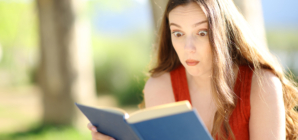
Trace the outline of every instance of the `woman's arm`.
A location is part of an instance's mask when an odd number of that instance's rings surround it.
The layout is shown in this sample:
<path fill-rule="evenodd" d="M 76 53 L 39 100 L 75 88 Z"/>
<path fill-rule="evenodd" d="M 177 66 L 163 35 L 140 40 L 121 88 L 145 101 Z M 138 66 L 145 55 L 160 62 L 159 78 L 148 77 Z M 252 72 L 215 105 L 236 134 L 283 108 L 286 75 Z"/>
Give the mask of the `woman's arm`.
<path fill-rule="evenodd" d="M 273 73 L 268 70 L 260 70 L 261 75 L 264 79 L 261 86 L 259 85 L 257 77 L 254 75 L 252 80 L 251 93 L 250 101 L 251 105 L 251 112 L 249 124 L 250 139 L 255 140 L 283 140 L 286 138 L 285 119 L 285 113 L 283 97 L 282 85 L 280 81 Z"/>

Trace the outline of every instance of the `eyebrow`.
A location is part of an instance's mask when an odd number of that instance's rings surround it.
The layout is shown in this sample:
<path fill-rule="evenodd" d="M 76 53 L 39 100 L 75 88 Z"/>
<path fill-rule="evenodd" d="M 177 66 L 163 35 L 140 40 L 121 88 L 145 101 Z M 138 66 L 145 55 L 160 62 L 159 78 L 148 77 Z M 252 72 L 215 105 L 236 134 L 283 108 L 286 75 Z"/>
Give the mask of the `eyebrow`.
<path fill-rule="evenodd" d="M 193 27 L 195 27 L 201 24 L 208 22 L 207 20 L 203 20 L 205 21 L 201 21 L 199 22 L 194 24 Z M 181 28 L 181 26 L 175 23 L 170 23 L 170 26 L 175 26 L 179 28 Z"/>

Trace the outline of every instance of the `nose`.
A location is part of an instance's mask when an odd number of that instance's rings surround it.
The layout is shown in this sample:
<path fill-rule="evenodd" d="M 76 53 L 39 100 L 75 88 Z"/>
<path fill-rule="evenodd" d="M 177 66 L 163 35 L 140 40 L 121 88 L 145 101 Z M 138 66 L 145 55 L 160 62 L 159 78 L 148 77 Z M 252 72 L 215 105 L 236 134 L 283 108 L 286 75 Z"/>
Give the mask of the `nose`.
<path fill-rule="evenodd" d="M 195 53 L 196 52 L 196 48 L 194 44 L 194 37 L 190 36 L 188 37 L 187 37 L 185 41 L 185 45 L 184 49 L 188 52 L 191 53 Z"/>

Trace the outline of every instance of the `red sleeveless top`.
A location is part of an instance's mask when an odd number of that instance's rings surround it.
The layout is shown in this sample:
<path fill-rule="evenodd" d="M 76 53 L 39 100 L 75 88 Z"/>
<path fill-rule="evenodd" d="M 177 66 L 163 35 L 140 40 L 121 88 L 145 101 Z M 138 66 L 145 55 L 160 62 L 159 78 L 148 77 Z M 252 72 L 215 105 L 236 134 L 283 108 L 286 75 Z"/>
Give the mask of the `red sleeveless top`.
<path fill-rule="evenodd" d="M 238 97 L 236 107 L 233 112 L 229 120 L 229 123 L 232 130 L 235 136 L 235 140 L 249 140 L 249 129 L 250 107 L 250 98 L 251 84 L 253 72 L 249 66 L 243 65 L 244 66 L 239 66 L 239 69 L 235 85 L 234 91 Z M 191 100 L 189 92 L 187 80 L 186 75 L 185 68 L 181 65 L 176 69 L 170 72 L 171 79 L 174 96 L 177 103 L 177 101 L 188 100 L 191 104 Z"/>

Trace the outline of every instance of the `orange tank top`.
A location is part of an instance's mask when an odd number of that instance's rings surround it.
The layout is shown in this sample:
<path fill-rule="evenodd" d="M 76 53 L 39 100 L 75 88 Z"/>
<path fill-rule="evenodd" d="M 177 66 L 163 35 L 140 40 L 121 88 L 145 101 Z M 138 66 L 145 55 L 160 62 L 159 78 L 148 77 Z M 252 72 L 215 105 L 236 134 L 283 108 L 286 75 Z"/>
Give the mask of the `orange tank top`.
<path fill-rule="evenodd" d="M 233 112 L 229 120 L 229 123 L 232 130 L 235 136 L 235 140 L 249 140 L 249 129 L 250 107 L 250 99 L 251 83 L 253 72 L 249 66 L 243 65 L 244 66 L 239 66 L 239 69 L 235 85 L 234 91 L 238 97 L 236 107 Z M 174 96 L 177 103 L 177 101 L 188 100 L 191 104 L 191 100 L 189 92 L 187 80 L 186 75 L 185 68 L 181 65 L 176 69 L 170 72 L 171 79 Z"/>

